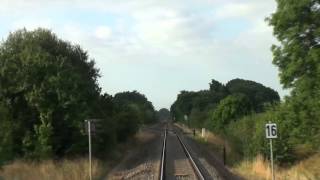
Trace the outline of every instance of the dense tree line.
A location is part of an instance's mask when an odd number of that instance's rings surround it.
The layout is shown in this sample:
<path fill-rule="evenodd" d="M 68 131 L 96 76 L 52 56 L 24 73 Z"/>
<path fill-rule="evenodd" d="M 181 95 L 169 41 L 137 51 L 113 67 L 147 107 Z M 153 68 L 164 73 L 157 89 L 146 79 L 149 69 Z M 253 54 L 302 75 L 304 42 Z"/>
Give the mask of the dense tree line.
<path fill-rule="evenodd" d="M 171 119 L 170 111 L 169 110 L 165 108 L 161 108 L 158 112 L 157 110 L 157 119 L 160 121 L 166 121 L 170 119 Z"/>
<path fill-rule="evenodd" d="M 274 142 L 275 160 L 280 163 L 289 163 L 309 156 L 320 151 L 320 31 L 320 5 L 319 1 L 313 0 L 277 0 L 277 10 L 267 20 L 273 28 L 275 37 L 281 42 L 277 45 L 273 45 L 271 49 L 273 53 L 273 64 L 277 66 L 279 70 L 280 80 L 284 87 L 291 91 L 290 95 L 285 97 L 284 101 L 277 103 L 279 100 L 277 93 L 268 88 L 258 85 L 251 81 L 245 81 L 237 79 L 229 82 L 224 86 L 220 83 L 214 80 L 210 85 L 210 90 L 195 92 L 190 92 L 182 91 L 171 108 L 174 117 L 178 120 L 182 120 L 182 115 L 185 114 L 189 115 L 195 126 L 204 126 L 221 135 L 229 141 L 241 158 L 252 158 L 258 154 L 262 154 L 268 157 L 269 153 L 268 141 L 265 137 L 264 127 L 267 122 L 271 121 L 277 123 L 278 127 L 278 137 Z"/>
<path fill-rule="evenodd" d="M 190 116 L 189 117 L 191 124 L 198 127 L 205 126 L 218 130 L 232 121 L 236 120 L 240 117 L 255 112 L 261 112 L 269 105 L 277 103 L 280 99 L 278 93 L 270 88 L 266 87 L 261 84 L 252 81 L 240 79 L 235 79 L 230 81 L 225 85 L 215 80 L 210 83 L 210 89 L 196 92 L 192 92 L 182 91 L 177 97 L 177 99 L 171 107 L 171 112 L 175 120 L 183 120 L 184 115 Z"/>
<path fill-rule="evenodd" d="M 50 31 L 45 29 L 39 29 L 32 31 L 23 29 L 12 33 L 0 45 L 0 154 L 0 162 L 16 158 L 34 158 L 38 159 L 49 158 L 57 158 L 85 153 L 87 148 L 87 140 L 84 125 L 84 120 L 90 118 L 97 118 L 101 119 L 100 125 L 102 130 L 97 133 L 94 140 L 94 151 L 98 154 L 106 153 L 112 149 L 117 142 L 124 141 L 137 130 L 141 124 L 154 122 L 155 118 L 155 112 L 153 106 L 145 96 L 135 91 L 119 93 L 113 97 L 107 94 L 102 94 L 97 82 L 99 71 L 95 66 L 94 60 L 88 58 L 88 54 L 78 46 L 60 39 Z"/>

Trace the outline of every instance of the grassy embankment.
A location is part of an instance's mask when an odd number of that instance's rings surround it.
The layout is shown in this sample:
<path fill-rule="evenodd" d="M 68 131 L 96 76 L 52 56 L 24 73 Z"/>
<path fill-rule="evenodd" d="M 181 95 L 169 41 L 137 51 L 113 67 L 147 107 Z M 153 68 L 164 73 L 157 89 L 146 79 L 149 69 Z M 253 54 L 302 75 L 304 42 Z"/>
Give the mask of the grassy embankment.
<path fill-rule="evenodd" d="M 4 166 L 0 167 L 0 180 L 66 180 L 85 180 L 89 179 L 88 166 L 88 158 L 86 157 L 70 160 L 65 159 L 57 161 L 51 160 L 46 160 L 38 162 L 34 161 L 16 160 Z M 137 146 L 146 141 L 146 139 L 140 131 L 135 136 L 131 138 L 125 143 L 119 144 L 114 152 L 112 153 L 104 160 L 93 159 L 92 167 L 93 179 L 104 179 L 108 174 L 113 167 L 127 154 L 130 149 Z"/>
<path fill-rule="evenodd" d="M 232 149 L 232 145 L 225 141 L 220 137 L 208 131 L 206 133 L 206 137 L 202 138 L 200 130 L 196 130 L 196 135 L 194 138 L 195 140 L 204 145 L 210 150 L 215 151 L 222 160 L 222 148 L 224 144 L 226 146 L 227 158 L 227 163 L 230 167 L 228 168 L 233 172 L 248 180 L 267 180 L 271 179 L 270 162 L 262 157 L 263 156 L 258 156 L 251 160 L 238 160 L 241 159 L 234 149 Z M 275 174 L 277 180 L 320 180 L 320 153 L 316 153 L 310 157 L 299 162 L 289 167 L 275 167 Z M 192 133 L 192 131 L 182 124 L 178 126 L 187 132 Z"/>
<path fill-rule="evenodd" d="M 10 164 L 3 166 L 0 172 L 0 179 L 11 180 L 9 179 L 20 180 L 49 180 L 53 179 L 58 180 L 85 180 L 89 179 L 88 172 L 88 160 L 84 158 L 81 158 L 73 160 L 65 160 L 57 161 L 47 160 L 39 162 L 32 162 L 17 160 Z M 93 177 L 98 177 L 102 175 L 103 168 L 103 164 L 98 160 L 93 160 L 92 167 L 93 173 Z"/>
<path fill-rule="evenodd" d="M 275 175 L 277 180 L 320 180 L 320 152 L 290 167 L 282 168 L 276 167 L 275 171 Z M 248 179 L 263 180 L 271 179 L 271 174 L 269 166 L 269 161 L 267 161 L 260 156 L 257 156 L 254 160 L 248 161 L 243 161 L 231 169 L 234 171 L 234 172 Z"/>

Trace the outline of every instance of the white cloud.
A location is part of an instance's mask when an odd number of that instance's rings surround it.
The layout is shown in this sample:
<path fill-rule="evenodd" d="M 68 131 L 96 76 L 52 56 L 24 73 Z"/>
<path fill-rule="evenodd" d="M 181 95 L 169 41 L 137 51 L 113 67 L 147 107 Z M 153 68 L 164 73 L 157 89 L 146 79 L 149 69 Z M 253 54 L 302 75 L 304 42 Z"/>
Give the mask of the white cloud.
<path fill-rule="evenodd" d="M 216 11 L 215 16 L 215 17 L 219 19 L 222 18 L 237 18 L 246 16 L 250 15 L 254 12 L 255 6 L 251 3 L 230 3 L 223 6 L 218 10 Z"/>
<path fill-rule="evenodd" d="M 263 19 L 267 16 L 268 16 L 274 11 L 275 7 L 275 2 L 271 1 L 248 0 L 244 1 L 228 1 L 228 3 L 226 3 L 220 6 L 218 10 L 214 13 L 215 18 L 219 19 L 236 18 L 256 19 Z"/>
<path fill-rule="evenodd" d="M 112 31 L 110 27 L 106 26 L 100 26 L 98 27 L 97 27 L 94 33 L 95 37 L 99 39 L 105 40 L 111 37 L 112 33 Z"/>
<path fill-rule="evenodd" d="M 76 43 L 87 48 L 90 46 L 86 45 L 90 39 L 90 33 L 85 30 L 80 24 L 72 23 L 68 24 L 64 24 L 63 26 L 59 27 L 54 27 L 56 28 L 52 30 L 57 33 L 59 37 L 60 37 L 67 40 L 73 42 L 71 43 Z"/>

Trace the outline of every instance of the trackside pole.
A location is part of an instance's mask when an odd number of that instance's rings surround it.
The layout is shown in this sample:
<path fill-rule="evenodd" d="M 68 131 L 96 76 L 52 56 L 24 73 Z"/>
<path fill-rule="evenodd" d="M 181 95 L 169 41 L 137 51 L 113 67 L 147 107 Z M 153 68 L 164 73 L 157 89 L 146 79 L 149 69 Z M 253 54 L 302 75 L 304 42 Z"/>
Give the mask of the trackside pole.
<path fill-rule="evenodd" d="M 92 169 L 91 154 L 91 122 L 92 121 L 88 120 L 88 134 L 89 148 L 89 180 L 92 180 Z"/>
<path fill-rule="evenodd" d="M 270 153 L 271 159 L 270 157 L 271 161 L 271 168 L 272 180 L 275 180 L 274 168 L 273 163 L 273 156 L 272 143 L 272 139 L 270 139 Z"/>

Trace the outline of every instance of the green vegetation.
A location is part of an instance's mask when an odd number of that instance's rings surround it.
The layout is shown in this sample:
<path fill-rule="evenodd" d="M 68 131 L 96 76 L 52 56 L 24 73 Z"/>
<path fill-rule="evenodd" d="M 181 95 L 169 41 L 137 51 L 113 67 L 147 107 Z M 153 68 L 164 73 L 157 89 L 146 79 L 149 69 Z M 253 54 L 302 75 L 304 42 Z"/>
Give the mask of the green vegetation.
<path fill-rule="evenodd" d="M 17 158 L 44 159 L 77 156 L 87 152 L 87 138 L 84 127 L 84 120 L 90 118 L 97 118 L 102 119 L 100 128 L 104 131 L 98 131 L 93 141 L 94 155 L 103 155 L 113 150 L 116 144 L 121 141 L 125 141 L 127 137 L 135 133 L 142 124 L 154 122 L 155 118 L 155 112 L 153 106 L 145 96 L 135 91 L 131 92 L 118 93 L 113 97 L 107 94 L 102 94 L 97 82 L 99 71 L 95 66 L 94 60 L 89 60 L 88 53 L 84 51 L 78 46 L 62 40 L 50 31 L 45 29 L 39 29 L 32 31 L 22 29 L 10 34 L 7 39 L 0 44 L 0 159 L 0 163 Z"/>
<path fill-rule="evenodd" d="M 157 113 L 157 119 L 161 121 L 170 119 L 170 111 L 168 109 L 164 108 L 160 109 Z"/>
<path fill-rule="evenodd" d="M 279 106 L 280 100 L 277 92 L 256 82 L 239 79 L 235 79 L 230 81 L 225 85 L 215 80 L 210 83 L 210 89 L 197 92 L 189 92 L 183 91 L 179 94 L 177 99 L 171 108 L 171 113 L 175 120 L 189 124 L 183 117 L 184 114 L 189 116 L 190 126 L 199 128 L 204 127 L 210 130 L 226 139 L 232 147 L 231 149 L 237 151 L 232 153 L 237 155 L 231 155 L 237 158 L 230 161 L 234 162 L 241 157 L 254 157 L 258 154 L 262 153 L 267 155 L 267 142 L 264 137 L 264 123 L 272 119 L 273 114 L 270 114 L 272 109 Z"/>
<path fill-rule="evenodd" d="M 125 141 L 128 137 L 133 135 L 138 129 L 140 125 L 154 122 L 156 118 L 156 113 L 151 102 L 149 102 L 145 96 L 135 91 L 131 92 L 127 92 L 119 93 L 114 96 L 113 101 L 115 108 L 115 118 L 118 123 L 117 128 L 117 133 L 118 141 Z"/>
<path fill-rule="evenodd" d="M 320 55 L 320 42 L 319 38 L 320 32 L 320 23 L 318 20 L 320 16 L 319 6 L 319 2 L 314 0 L 294 1 L 289 1 L 277 0 L 278 6 L 277 10 L 269 19 L 270 26 L 273 26 L 274 34 L 281 44 L 277 46 L 273 44 L 272 49 L 274 56 L 273 62 L 279 69 L 281 82 L 285 88 L 291 88 L 291 96 L 286 99 L 285 103 L 281 106 L 276 114 L 279 120 L 281 120 L 281 126 L 286 129 L 284 137 L 288 139 L 288 143 L 296 153 L 302 153 L 301 150 L 305 151 L 303 156 L 319 150 L 320 144 L 320 115 L 319 117 L 320 109 L 320 65 L 319 61 Z"/>
<path fill-rule="evenodd" d="M 183 120 L 184 115 L 188 115 L 191 125 L 197 127 L 201 127 L 206 126 L 218 130 L 233 121 L 245 115 L 255 112 L 261 112 L 267 107 L 279 102 L 279 96 L 277 92 L 258 83 L 251 81 L 239 79 L 230 80 L 226 85 L 224 85 L 214 79 L 210 84 L 210 89 L 197 92 L 191 92 L 183 91 L 178 95 L 177 99 L 171 107 L 172 116 L 177 120 Z"/>
<path fill-rule="evenodd" d="M 81 155 L 87 152 L 87 138 L 84 127 L 84 119 L 97 118 L 102 119 L 100 128 L 104 131 L 98 131 L 93 142 L 94 154 L 101 157 L 113 150 L 119 142 L 124 142 L 138 130 L 141 125 L 151 123 L 158 119 L 168 119 L 168 110 L 162 109 L 156 113 L 152 104 L 144 95 L 136 91 L 119 93 L 113 96 L 102 93 L 97 81 L 100 76 L 94 62 L 82 48 L 60 39 L 50 31 L 45 29 L 39 29 L 32 31 L 24 29 L 11 33 L 0 45 L 0 164 L 15 159 L 56 159 Z M 233 157 L 251 159 L 259 155 L 268 156 L 268 142 L 265 137 L 264 130 L 265 123 L 271 121 L 278 124 L 278 139 L 274 142 L 275 158 L 279 164 L 287 164 L 309 157 L 320 151 L 320 23 L 320 5 L 318 0 L 277 0 L 277 10 L 267 20 L 272 27 L 279 44 L 272 46 L 273 58 L 273 64 L 278 67 L 280 80 L 284 87 L 292 92 L 281 103 L 278 93 L 272 89 L 254 81 L 239 79 L 234 79 L 224 84 L 212 79 L 209 85 L 209 89 L 196 92 L 181 91 L 170 110 L 173 119 L 198 128 L 205 127 L 227 140 L 234 151 L 238 156 Z M 188 121 L 184 120 L 184 115 L 188 115 Z"/>
<path fill-rule="evenodd" d="M 290 96 L 285 97 L 283 102 L 279 102 L 279 97 L 276 92 L 257 83 L 238 79 L 232 80 L 225 85 L 213 80 L 210 86 L 210 90 L 195 92 L 190 92 L 182 91 L 178 96 L 171 108 L 172 115 L 178 121 L 183 121 L 183 114 L 189 115 L 191 124 L 196 127 L 206 127 L 214 132 L 219 134 L 227 140 L 233 147 L 232 149 L 239 155 L 238 157 L 251 159 L 262 153 L 266 158 L 269 154 L 268 147 L 268 142 L 265 138 L 264 130 L 264 126 L 269 120 L 278 124 L 278 138 L 274 142 L 275 158 L 278 163 L 283 164 L 287 164 L 310 156 L 319 151 L 320 143 L 320 65 L 319 61 L 320 57 L 320 20 L 319 1 L 305 0 L 301 1 L 295 0 L 277 0 L 278 7 L 276 12 L 267 19 L 274 30 L 274 34 L 281 44 L 272 46 L 272 51 L 274 55 L 273 63 L 279 68 L 281 82 L 284 88 L 289 88 L 291 92 Z"/>

